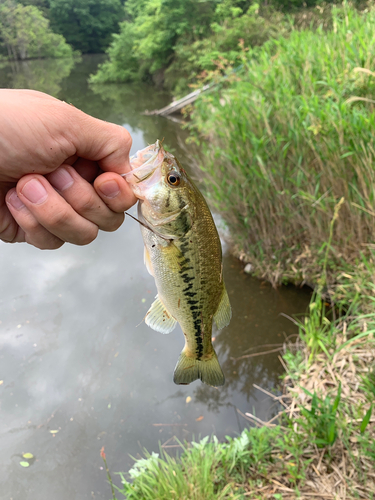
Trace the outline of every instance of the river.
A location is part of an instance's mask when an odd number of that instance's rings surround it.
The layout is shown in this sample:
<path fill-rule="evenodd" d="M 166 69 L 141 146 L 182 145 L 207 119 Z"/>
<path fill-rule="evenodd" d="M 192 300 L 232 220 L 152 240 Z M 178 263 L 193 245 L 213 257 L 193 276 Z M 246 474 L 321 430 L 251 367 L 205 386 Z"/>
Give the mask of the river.
<path fill-rule="evenodd" d="M 101 233 L 92 244 L 82 247 L 67 244 L 58 250 L 41 251 L 25 244 L 0 244 L 0 500 L 72 500 L 107 499 L 111 496 L 100 454 L 103 445 L 111 472 L 128 470 L 144 448 L 157 452 L 161 443 L 167 451 L 175 452 L 177 444 L 173 437 L 186 441 L 213 433 L 223 440 L 226 435 L 235 436 L 250 423 L 239 412 L 251 412 L 264 421 L 270 419 L 279 409 L 272 399 L 253 385 L 272 391 L 277 386 L 283 369 L 276 353 L 237 360 L 246 354 L 272 349 L 264 346 L 278 344 L 297 331 L 292 322 L 280 314 L 294 315 L 305 311 L 310 297 L 309 291 L 289 287 L 272 288 L 269 284 L 245 274 L 242 265 L 224 249 L 224 275 L 233 310 L 233 317 L 229 326 L 219 333 L 214 332 L 214 344 L 226 377 L 226 385 L 219 389 L 208 387 L 198 381 L 188 386 L 176 386 L 172 380 L 174 367 L 184 343 L 183 335 L 179 327 L 170 335 L 162 335 L 148 328 L 142 321 L 156 293 L 154 282 L 143 265 L 143 244 L 138 224 L 128 217 L 116 233 Z M 0 69 L 0 86 L 38 89 L 52 94 L 99 118 L 122 124 L 133 136 L 133 152 L 162 137 L 188 168 L 189 151 L 184 144 L 186 133 L 175 123 L 164 118 L 140 114 L 145 110 L 163 107 L 170 99 L 169 95 L 144 85 L 113 85 L 91 88 L 87 85 L 87 76 L 94 71 L 99 60 L 97 56 L 88 56 L 77 62 L 49 61 L 31 61 L 15 66 L 3 65 Z M 24 452 L 35 456 L 26 469 L 20 465 Z M 114 475 L 114 484 L 121 485 L 118 476 Z"/>

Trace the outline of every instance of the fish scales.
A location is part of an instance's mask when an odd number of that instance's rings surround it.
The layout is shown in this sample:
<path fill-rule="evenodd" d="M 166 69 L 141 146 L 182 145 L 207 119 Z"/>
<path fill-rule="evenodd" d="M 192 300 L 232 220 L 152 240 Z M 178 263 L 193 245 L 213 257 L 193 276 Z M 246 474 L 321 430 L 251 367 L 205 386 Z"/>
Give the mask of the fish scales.
<path fill-rule="evenodd" d="M 222 385 L 225 380 L 212 344 L 212 331 L 213 319 L 220 329 L 228 324 L 231 316 L 230 306 L 222 275 L 222 254 L 220 240 L 210 211 L 202 195 L 173 156 L 165 152 L 158 143 L 146 149 L 154 148 L 158 159 L 141 174 L 137 172 L 134 183 L 134 191 L 139 198 L 138 215 L 145 246 L 145 262 L 150 273 L 154 276 L 158 294 L 146 316 L 146 323 L 153 328 L 164 333 L 172 331 L 177 321 L 180 325 L 185 337 L 185 345 L 175 369 L 174 382 L 185 385 L 198 378 L 210 385 Z M 142 151 L 137 154 L 137 168 L 142 158 Z"/>

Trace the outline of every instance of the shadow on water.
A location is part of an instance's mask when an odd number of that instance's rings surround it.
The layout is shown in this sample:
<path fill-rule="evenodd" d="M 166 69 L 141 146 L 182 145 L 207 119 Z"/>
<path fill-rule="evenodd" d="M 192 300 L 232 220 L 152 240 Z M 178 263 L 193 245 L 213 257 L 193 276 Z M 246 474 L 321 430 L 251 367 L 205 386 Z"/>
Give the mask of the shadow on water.
<path fill-rule="evenodd" d="M 254 413 L 263 420 L 271 418 L 278 410 L 271 398 L 255 388 L 254 384 L 270 391 L 277 387 L 282 369 L 277 353 L 240 359 L 245 354 L 267 350 L 261 346 L 281 343 L 285 338 L 296 333 L 296 327 L 279 313 L 293 315 L 306 311 L 310 292 L 286 286 L 277 289 L 244 273 L 242 265 L 227 253 L 224 257 L 224 275 L 233 310 L 233 317 L 229 326 L 221 332 L 214 332 L 214 343 L 226 376 L 224 388 L 216 389 L 197 382 L 188 386 L 175 386 L 172 380 L 173 370 L 184 342 L 180 328 L 169 335 L 161 335 L 149 329 L 142 321 L 156 293 L 154 282 L 143 265 L 143 244 L 137 223 L 127 219 L 121 229 L 113 233 L 101 233 L 95 242 L 85 247 L 66 245 L 56 251 L 42 251 L 23 245 L 0 244 L 0 383 L 0 500 L 29 500 L 66 500 L 107 499 L 109 492 L 99 453 L 104 444 L 111 471 L 127 470 L 132 464 L 130 456 L 138 456 L 144 447 L 156 452 L 160 443 L 174 446 L 173 435 L 182 440 L 214 433 L 221 439 L 238 434 L 248 423 L 237 411 Z M 0 85 L 4 87 L 29 87 L 47 91 L 97 117 L 123 125 L 132 133 L 134 152 L 161 137 L 179 155 L 185 165 L 189 164 L 188 149 L 182 146 L 186 134 L 176 124 L 162 118 L 142 115 L 143 110 L 161 107 L 171 99 L 167 94 L 143 85 L 87 87 L 87 76 L 94 71 L 99 57 L 83 57 L 81 62 L 62 68 L 43 61 L 30 61 L 18 71 L 4 66 L 0 71 Z M 20 466 L 21 455 L 26 452 L 34 453 L 36 459 L 27 470 Z"/>

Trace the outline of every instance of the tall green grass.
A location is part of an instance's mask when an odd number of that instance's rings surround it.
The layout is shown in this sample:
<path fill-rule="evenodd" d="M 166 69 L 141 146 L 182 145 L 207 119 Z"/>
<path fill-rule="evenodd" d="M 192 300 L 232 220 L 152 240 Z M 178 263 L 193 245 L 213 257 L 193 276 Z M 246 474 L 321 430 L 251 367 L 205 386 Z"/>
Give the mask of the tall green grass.
<path fill-rule="evenodd" d="M 375 126 L 374 103 L 370 102 L 375 96 L 375 9 L 372 4 L 362 13 L 346 4 L 332 9 L 332 29 L 294 30 L 287 39 L 281 36 L 243 54 L 243 70 L 221 88 L 198 100 L 192 115 L 191 127 L 197 141 L 201 143 L 204 156 L 201 167 L 204 171 L 208 195 L 231 227 L 234 240 L 263 269 L 263 274 L 276 283 L 284 278 L 317 282 L 324 258 L 335 206 L 343 196 L 344 202 L 334 228 L 329 255 L 328 272 L 341 260 L 354 266 L 356 260 L 368 255 L 375 238 L 375 161 L 374 138 Z M 367 101 L 350 99 L 364 97 Z"/>

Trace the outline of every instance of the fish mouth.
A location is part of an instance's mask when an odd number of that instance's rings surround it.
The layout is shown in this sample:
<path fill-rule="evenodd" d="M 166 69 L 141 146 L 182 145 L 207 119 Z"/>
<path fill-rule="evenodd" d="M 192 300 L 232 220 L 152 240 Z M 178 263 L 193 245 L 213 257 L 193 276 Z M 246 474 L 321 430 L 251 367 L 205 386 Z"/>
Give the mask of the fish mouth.
<path fill-rule="evenodd" d="M 163 162 L 165 157 L 165 152 L 159 140 L 155 143 L 141 150 L 137 151 L 137 153 L 130 158 L 131 171 L 128 172 L 122 175 L 130 185 L 131 184 L 136 196 L 142 199 L 140 186 L 136 186 L 142 183 L 142 190 L 149 188 L 160 180 L 161 169 L 159 169 Z M 158 171 L 160 175 L 155 175 Z"/>

